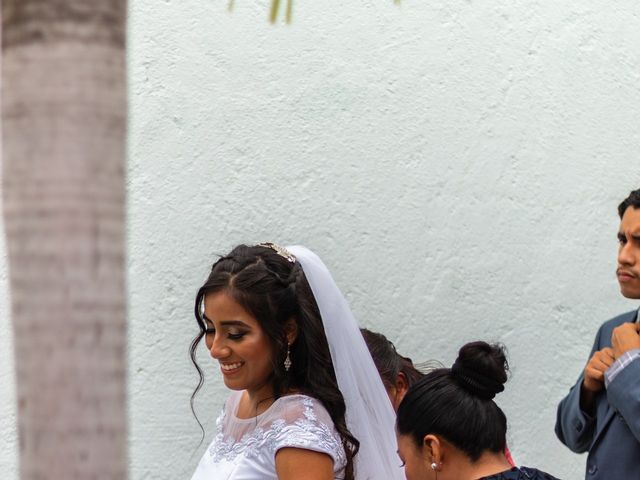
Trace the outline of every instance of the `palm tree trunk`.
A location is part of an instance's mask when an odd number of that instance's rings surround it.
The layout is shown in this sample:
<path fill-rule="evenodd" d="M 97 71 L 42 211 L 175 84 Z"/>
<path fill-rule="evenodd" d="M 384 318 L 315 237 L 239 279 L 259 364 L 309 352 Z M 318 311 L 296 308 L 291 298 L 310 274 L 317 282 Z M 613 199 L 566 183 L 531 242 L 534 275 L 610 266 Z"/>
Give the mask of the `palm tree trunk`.
<path fill-rule="evenodd" d="M 125 479 L 127 475 L 126 440 L 126 336 L 124 270 L 125 195 L 124 190 L 126 114 L 125 53 L 126 0 L 2 0 L 2 54 L 3 190 L 18 399 L 18 423 L 21 479 Z"/>

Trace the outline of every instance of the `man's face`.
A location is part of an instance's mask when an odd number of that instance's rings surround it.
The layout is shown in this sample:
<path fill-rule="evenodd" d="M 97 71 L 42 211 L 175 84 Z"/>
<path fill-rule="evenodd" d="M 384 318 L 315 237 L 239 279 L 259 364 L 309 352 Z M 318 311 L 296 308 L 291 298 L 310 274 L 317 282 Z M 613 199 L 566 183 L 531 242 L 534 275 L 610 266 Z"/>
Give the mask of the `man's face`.
<path fill-rule="evenodd" d="M 631 206 L 626 209 L 621 221 L 618 235 L 619 247 L 616 272 L 622 295 L 628 298 L 636 299 L 640 299 L 640 209 L 636 209 Z"/>

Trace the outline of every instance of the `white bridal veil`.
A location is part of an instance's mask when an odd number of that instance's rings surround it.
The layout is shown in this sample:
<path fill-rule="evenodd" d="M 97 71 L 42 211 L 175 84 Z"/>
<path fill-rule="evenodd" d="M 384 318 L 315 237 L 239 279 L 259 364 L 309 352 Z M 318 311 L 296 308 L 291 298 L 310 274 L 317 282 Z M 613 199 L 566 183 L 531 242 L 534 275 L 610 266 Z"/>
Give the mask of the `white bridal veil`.
<path fill-rule="evenodd" d="M 357 480 L 403 480 L 404 475 L 397 452 L 397 445 L 394 431 L 395 415 L 385 389 L 353 315 L 346 301 L 325 265 L 316 254 L 302 246 L 286 247 L 299 261 L 313 292 L 320 311 L 339 387 L 346 404 L 346 420 L 349 431 L 360 441 L 360 449 L 355 458 L 355 475 Z"/>

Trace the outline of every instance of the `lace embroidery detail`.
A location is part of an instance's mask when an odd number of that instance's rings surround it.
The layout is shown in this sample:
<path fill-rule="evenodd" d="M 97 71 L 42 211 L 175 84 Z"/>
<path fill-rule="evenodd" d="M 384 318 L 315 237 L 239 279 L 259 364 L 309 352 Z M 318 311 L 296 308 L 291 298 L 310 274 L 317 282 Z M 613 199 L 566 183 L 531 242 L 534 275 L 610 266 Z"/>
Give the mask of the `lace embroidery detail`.
<path fill-rule="evenodd" d="M 284 419 L 278 419 L 272 422 L 268 428 L 257 427 L 252 431 L 247 433 L 238 441 L 224 438 L 223 426 L 226 413 L 221 414 L 216 423 L 217 429 L 215 440 L 209 448 L 209 453 L 216 464 L 222 460 L 232 462 L 241 454 L 248 458 L 256 458 L 262 449 L 266 450 L 270 456 L 274 456 L 277 450 L 284 447 L 310 448 L 315 451 L 320 451 L 332 455 L 336 462 L 335 468 L 342 468 L 346 463 L 346 458 L 339 435 L 329 426 L 318 421 L 313 408 L 313 399 L 304 396 L 303 402 L 303 417 L 288 425 Z"/>

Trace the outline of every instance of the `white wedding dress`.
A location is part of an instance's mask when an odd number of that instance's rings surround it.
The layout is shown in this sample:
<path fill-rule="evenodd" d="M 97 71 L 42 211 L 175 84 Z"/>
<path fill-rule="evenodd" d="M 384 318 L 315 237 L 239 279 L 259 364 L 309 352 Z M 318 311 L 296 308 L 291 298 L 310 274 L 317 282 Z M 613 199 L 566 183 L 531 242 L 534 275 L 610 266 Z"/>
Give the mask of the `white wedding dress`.
<path fill-rule="evenodd" d="M 191 480 L 277 480 L 275 465 L 275 455 L 280 448 L 290 447 L 310 450 L 327 454 L 333 459 L 335 479 L 343 479 L 346 462 L 345 454 L 340 437 L 329 414 L 319 401 L 306 395 L 290 395 L 279 398 L 264 412 L 256 417 L 240 420 L 236 415 L 242 392 L 234 391 L 227 400 L 224 410 L 217 421 L 216 434 L 214 439 L 203 456 Z"/>

